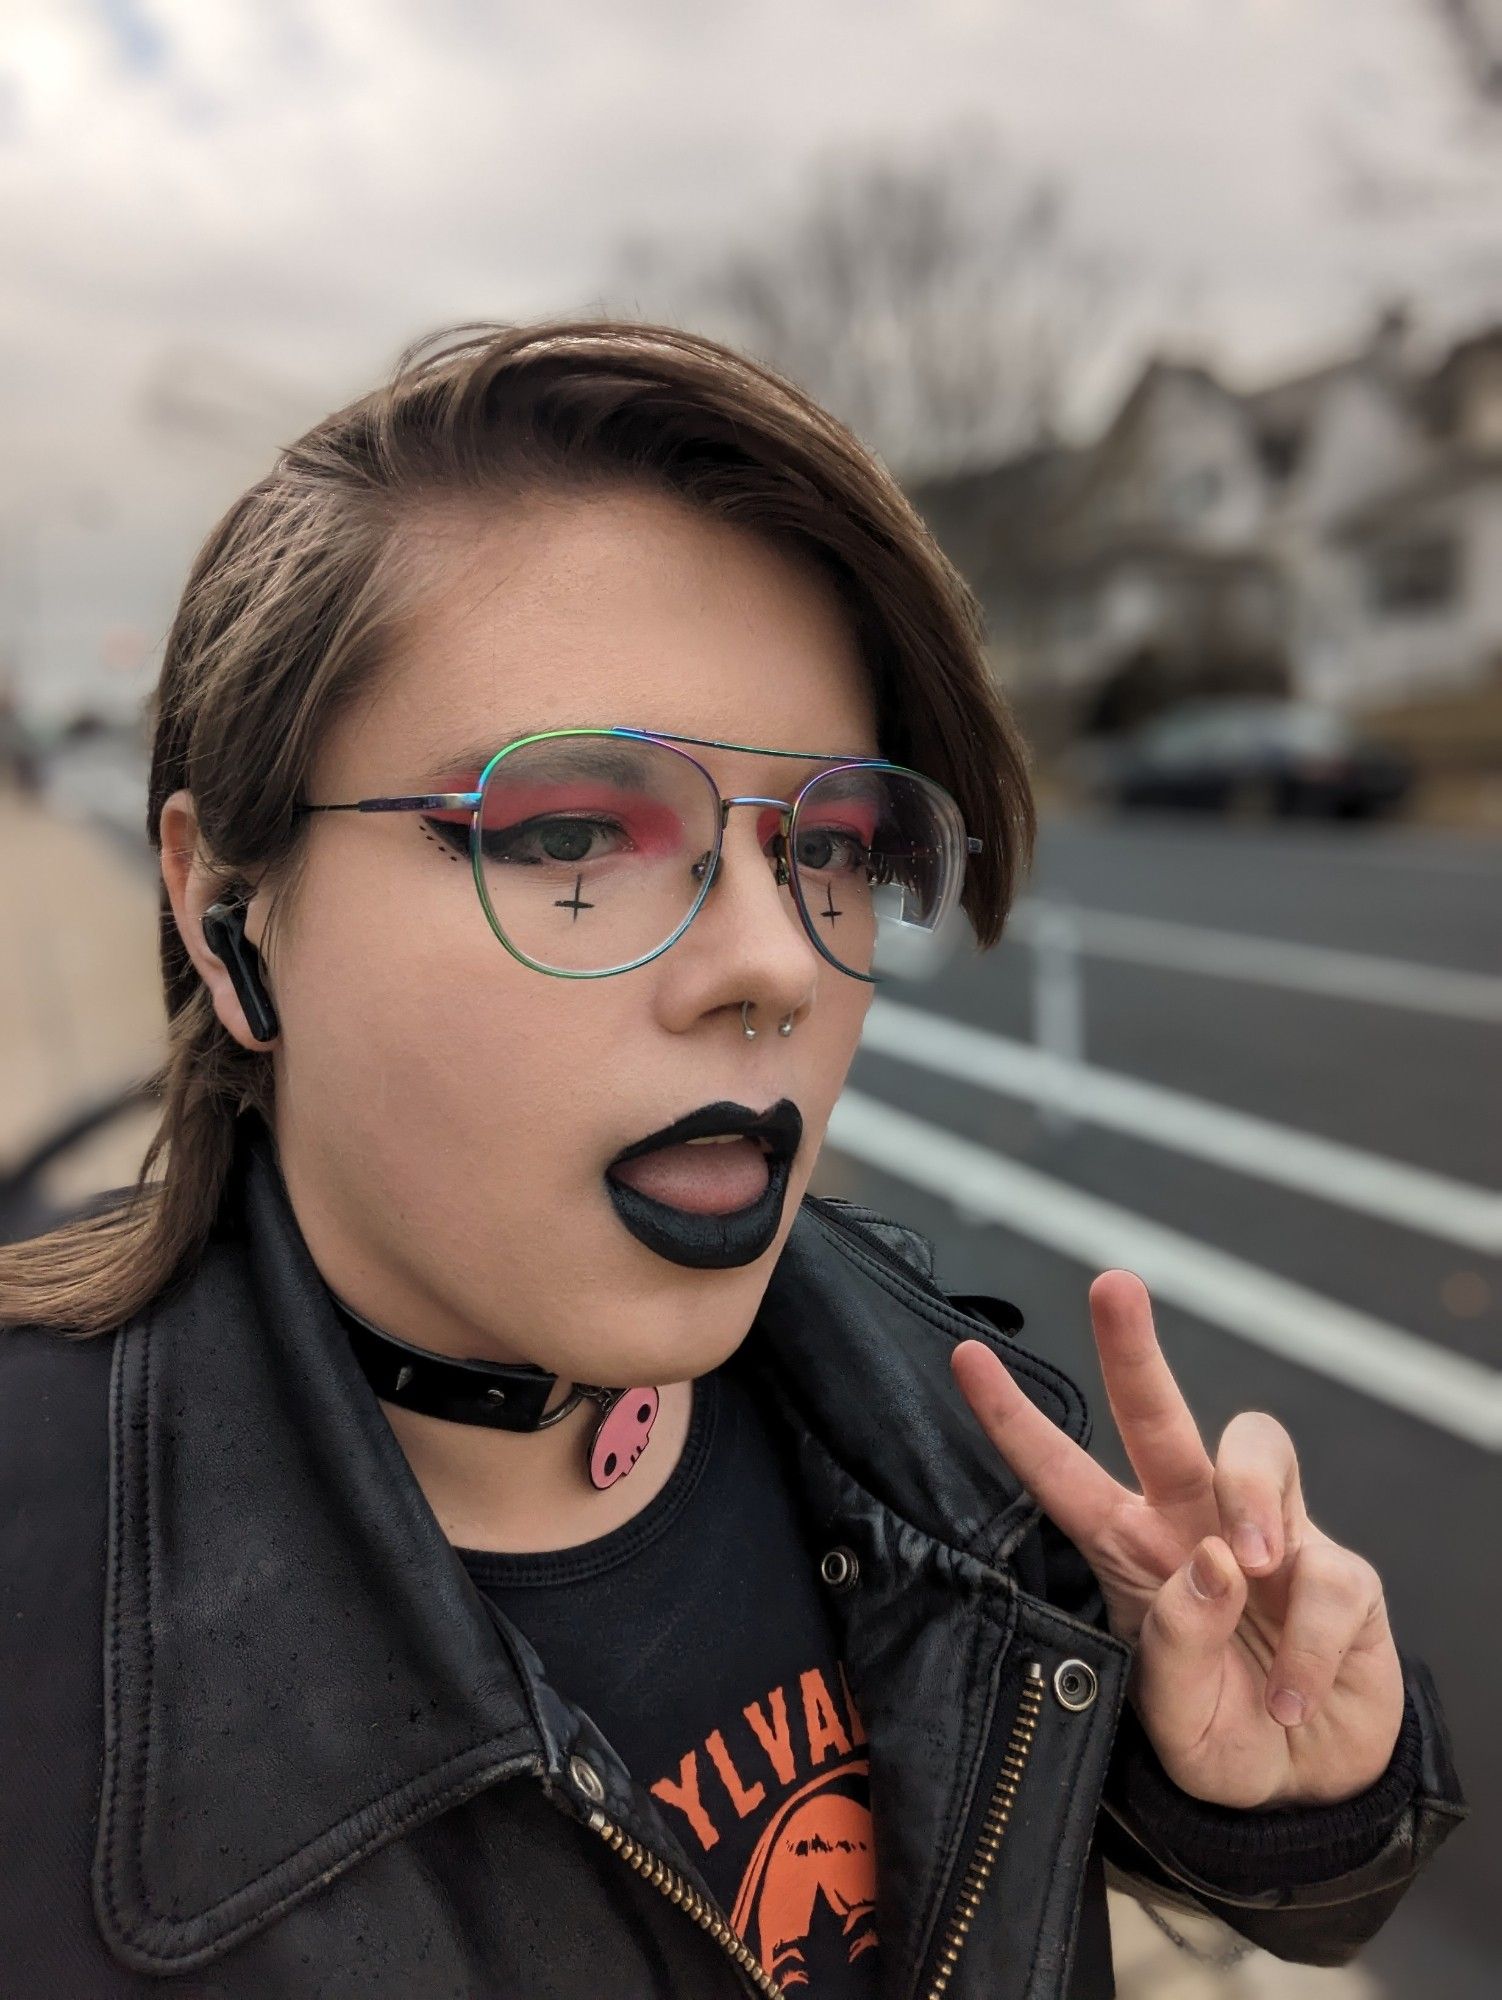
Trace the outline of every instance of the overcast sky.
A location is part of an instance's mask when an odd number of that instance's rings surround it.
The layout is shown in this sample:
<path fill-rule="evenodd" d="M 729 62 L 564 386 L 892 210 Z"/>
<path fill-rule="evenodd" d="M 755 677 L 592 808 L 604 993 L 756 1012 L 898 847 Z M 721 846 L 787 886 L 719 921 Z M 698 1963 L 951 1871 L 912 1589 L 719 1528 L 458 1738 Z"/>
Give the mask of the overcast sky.
<path fill-rule="evenodd" d="M 1461 327 L 1502 305 L 1502 137 L 1466 99 L 1424 0 L 631 0 L 512 5 L 480 0 L 0 0 L 0 660 L 18 661 L 30 686 L 59 704 L 105 654 L 143 661 L 112 684 L 143 688 L 193 548 L 226 503 L 265 466 L 277 440 L 369 384 L 412 336 L 444 322 L 592 308 L 669 309 L 620 279 L 620 245 L 644 234 L 689 251 L 752 233 L 788 210 L 815 159 L 837 147 L 918 151 L 959 117 L 991 125 L 1020 173 L 1053 172 L 1069 184 L 1075 234 L 1126 259 L 1140 275 L 1134 305 L 1080 421 L 1104 408 L 1149 344 L 1200 353 L 1244 381 L 1316 360 L 1360 331 L 1374 298 L 1404 288 L 1438 329 Z M 220 439 L 152 417 L 174 401 L 222 408 Z"/>

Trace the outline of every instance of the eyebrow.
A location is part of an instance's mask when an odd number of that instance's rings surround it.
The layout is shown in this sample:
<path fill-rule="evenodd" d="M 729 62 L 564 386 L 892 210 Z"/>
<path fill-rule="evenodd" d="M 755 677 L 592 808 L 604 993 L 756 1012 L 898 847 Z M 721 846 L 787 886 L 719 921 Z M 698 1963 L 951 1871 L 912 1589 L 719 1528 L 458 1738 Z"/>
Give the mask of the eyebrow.
<path fill-rule="evenodd" d="M 451 752 L 440 748 L 430 753 L 419 775 L 420 784 L 437 786 L 441 781 L 466 773 L 478 774 L 504 742 L 512 739 L 499 735 L 486 750 L 465 746 Z"/>
<path fill-rule="evenodd" d="M 481 748 L 472 743 L 453 752 L 437 751 L 431 755 L 419 777 L 419 784 L 436 788 L 445 780 L 460 774 L 472 773 L 477 777 L 503 745 L 528 735 L 544 735 L 547 731 L 517 730 L 508 735 L 498 733 Z M 852 762 L 872 760 L 872 752 L 846 752 L 784 751 L 768 746 L 749 746 L 750 752 L 776 759 L 779 763 L 791 760 L 811 762 Z M 707 746 L 693 742 L 683 746 L 690 755 Z M 647 736 L 658 732 L 643 731 Z"/>

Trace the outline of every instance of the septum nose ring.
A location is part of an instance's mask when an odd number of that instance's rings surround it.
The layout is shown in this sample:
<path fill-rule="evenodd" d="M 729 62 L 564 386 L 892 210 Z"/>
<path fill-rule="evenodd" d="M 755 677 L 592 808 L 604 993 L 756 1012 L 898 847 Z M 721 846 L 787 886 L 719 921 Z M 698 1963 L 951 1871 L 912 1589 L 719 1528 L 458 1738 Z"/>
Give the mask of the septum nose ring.
<path fill-rule="evenodd" d="M 747 1011 L 753 1003 L 747 1000 L 742 1003 L 743 1032 L 747 1038 L 755 1038 L 758 1031 L 750 1026 L 747 1017 Z M 793 1023 L 793 1015 L 791 1012 L 779 1022 L 779 1033 L 784 1036 L 791 1035 Z"/>

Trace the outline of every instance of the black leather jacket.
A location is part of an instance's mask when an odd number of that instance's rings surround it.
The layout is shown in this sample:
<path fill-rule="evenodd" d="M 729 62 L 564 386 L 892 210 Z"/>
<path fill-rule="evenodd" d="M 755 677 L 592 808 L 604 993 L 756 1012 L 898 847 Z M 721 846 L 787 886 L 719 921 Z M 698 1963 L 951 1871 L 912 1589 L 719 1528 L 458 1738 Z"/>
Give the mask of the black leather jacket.
<path fill-rule="evenodd" d="M 516 1630 L 478 1594 L 444 1537 L 338 1327 L 262 1135 L 243 1146 L 219 1232 L 191 1274 L 111 1338 L 77 1342 L 25 1327 L 0 1332 L 0 1977 L 7 2000 L 84 2000 L 167 1991 L 190 2000 L 715 2000 L 778 1991 L 731 1930 L 653 1798 Z M 1105 1881 L 1215 1915 L 1279 1956 L 1331 1965 L 1352 1955 L 1465 1811 L 1428 1674 L 1406 1661 L 1419 1786 L 1380 1854 L 1317 1888 L 1262 1886 L 1228 1899 L 1196 1878 L 1193 1838 L 1143 1821 L 1121 1776 L 1129 1647 L 1108 1634 L 1090 1572 L 1018 1487 L 952 1383 L 947 1357 L 958 1336 L 991 1340 L 1048 1415 L 1083 1442 L 1089 1421 L 1075 1385 L 1007 1335 L 1005 1302 L 945 1297 L 924 1238 L 851 1205 L 805 1198 L 749 1338 L 790 1439 L 789 1463 L 828 1572 L 849 1677 L 868 1731 L 886 2000 L 1107 2000 L 1112 1991 Z"/>

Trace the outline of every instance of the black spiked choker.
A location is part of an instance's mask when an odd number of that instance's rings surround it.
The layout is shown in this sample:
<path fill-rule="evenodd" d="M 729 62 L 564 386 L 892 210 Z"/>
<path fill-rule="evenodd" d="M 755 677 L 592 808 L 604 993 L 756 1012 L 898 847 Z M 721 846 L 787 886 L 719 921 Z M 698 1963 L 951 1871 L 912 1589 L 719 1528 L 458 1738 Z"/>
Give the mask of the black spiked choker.
<path fill-rule="evenodd" d="M 559 1376 L 532 1364 L 502 1364 L 480 1359 L 458 1359 L 417 1347 L 373 1325 L 331 1292 L 330 1297 L 349 1337 L 354 1356 L 376 1396 L 387 1403 L 443 1420 L 517 1432 L 532 1432 L 556 1424 L 588 1397 L 601 1411 L 586 1450 L 589 1478 L 598 1489 L 608 1488 L 629 1472 L 646 1446 L 660 1401 L 656 1388 L 614 1388 L 576 1382 L 564 1402 L 546 1414 L 544 1408 Z"/>

